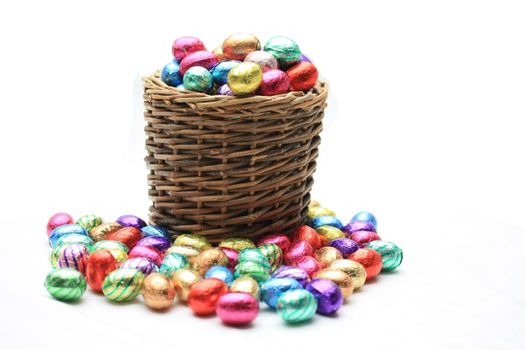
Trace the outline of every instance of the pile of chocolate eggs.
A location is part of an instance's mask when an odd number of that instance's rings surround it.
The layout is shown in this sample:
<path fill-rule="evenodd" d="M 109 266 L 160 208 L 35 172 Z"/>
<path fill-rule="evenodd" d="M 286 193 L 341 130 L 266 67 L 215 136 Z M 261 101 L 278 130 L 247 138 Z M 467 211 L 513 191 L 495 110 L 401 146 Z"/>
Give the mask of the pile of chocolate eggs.
<path fill-rule="evenodd" d="M 307 91 L 314 87 L 318 79 L 318 71 L 312 62 L 305 56 L 301 52 L 298 45 L 292 40 L 283 36 L 276 36 L 271 38 L 262 46 L 258 38 L 250 34 L 244 33 L 238 33 L 230 36 L 224 40 L 223 44 L 212 51 L 208 51 L 200 39 L 193 37 L 182 37 L 175 40 L 172 47 L 173 59 L 162 69 L 161 80 L 168 85 L 179 89 L 206 93 L 213 95 L 228 95 L 243 96 L 255 94 L 269 96 L 282 94 L 292 91 Z"/>
<path fill-rule="evenodd" d="M 50 258 L 53 269 L 46 277 L 45 286 L 52 297 L 65 302 L 72 302 L 81 298 L 88 286 L 96 293 L 101 294 L 116 304 L 132 301 L 141 293 L 145 304 L 152 309 L 161 310 L 173 307 L 175 298 L 189 306 L 196 316 L 216 315 L 227 325 L 245 325 L 251 323 L 258 315 L 261 301 L 288 323 L 306 322 L 316 314 L 331 315 L 337 312 L 346 299 L 381 272 L 394 270 L 402 263 L 403 251 L 393 243 L 381 240 L 377 233 L 377 219 L 369 212 L 358 212 L 345 227 L 333 212 L 314 201 L 309 205 L 308 224 L 297 227 L 291 236 L 278 233 L 264 237 L 256 244 L 248 238 L 227 238 L 214 248 L 204 237 L 188 233 L 179 235 L 174 241 L 164 228 L 148 225 L 137 216 L 125 215 L 112 222 L 104 223 L 100 216 L 86 214 L 75 221 L 69 214 L 59 213 L 52 216 L 48 223 L 47 232 L 52 252 Z"/>

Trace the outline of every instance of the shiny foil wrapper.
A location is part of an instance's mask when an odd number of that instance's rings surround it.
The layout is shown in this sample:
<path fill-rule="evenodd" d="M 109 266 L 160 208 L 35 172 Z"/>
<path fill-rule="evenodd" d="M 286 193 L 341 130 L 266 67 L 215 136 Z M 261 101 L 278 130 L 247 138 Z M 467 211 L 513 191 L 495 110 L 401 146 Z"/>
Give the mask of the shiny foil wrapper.
<path fill-rule="evenodd" d="M 331 315 L 338 311 L 343 303 L 344 298 L 342 293 L 338 285 L 328 279 L 317 278 L 308 283 L 305 289 L 313 294 L 317 301 L 317 313 L 323 315 Z"/>
<path fill-rule="evenodd" d="M 57 227 L 64 225 L 73 224 L 74 220 L 72 216 L 67 213 L 63 212 L 59 212 L 51 216 L 52 217 L 48 220 L 47 227 L 47 233 L 48 237 L 50 236 L 52 231 Z"/>
<path fill-rule="evenodd" d="M 118 249 L 109 249 L 108 251 L 113 255 L 118 264 L 119 265 L 124 262 L 128 259 L 128 256 L 126 252 L 122 250 Z"/>
<path fill-rule="evenodd" d="M 292 244 L 284 254 L 284 259 L 287 265 L 293 265 L 293 262 L 300 257 L 305 256 L 313 256 L 314 250 L 308 242 L 304 241 L 296 241 L 292 243 Z"/>
<path fill-rule="evenodd" d="M 191 287 L 203 278 L 196 272 L 188 268 L 183 268 L 176 271 L 171 275 L 171 279 L 177 295 L 177 298 L 182 302 L 187 302 L 188 297 Z"/>
<path fill-rule="evenodd" d="M 150 260 L 156 264 L 158 266 L 162 265 L 161 264 L 164 259 L 164 254 L 152 247 L 142 246 L 136 246 L 129 252 L 128 256 L 130 259 L 133 258 L 146 258 Z"/>
<path fill-rule="evenodd" d="M 371 231 L 376 232 L 376 228 L 375 227 L 372 223 L 363 221 L 350 221 L 343 229 L 343 231 L 348 235 L 346 236 L 350 235 L 355 232 L 360 231 Z"/>
<path fill-rule="evenodd" d="M 227 286 L 231 285 L 234 279 L 233 273 L 225 266 L 212 266 L 205 274 L 204 278 L 215 278 L 220 280 L 224 282 Z"/>
<path fill-rule="evenodd" d="M 225 247 L 221 247 L 218 249 L 221 249 L 227 257 L 228 260 L 227 267 L 233 272 L 236 265 L 237 265 L 238 261 L 239 252 L 233 249 Z"/>
<path fill-rule="evenodd" d="M 143 238 L 144 237 L 152 237 L 150 236 L 159 237 L 163 237 L 171 240 L 171 238 L 168 231 L 165 229 L 159 226 L 148 225 L 141 228 Z"/>
<path fill-rule="evenodd" d="M 86 280 L 91 289 L 98 293 L 102 292 L 102 284 L 104 280 L 109 274 L 111 272 L 117 268 L 117 262 L 111 252 L 107 250 L 99 250 L 92 253 L 89 257 L 87 261 L 86 270 Z"/>
<path fill-rule="evenodd" d="M 308 206 L 309 209 L 318 207 L 322 207 L 321 203 L 317 200 L 313 199 L 312 198 Z M 335 214 L 332 216 L 336 216 Z"/>
<path fill-rule="evenodd" d="M 300 61 L 301 57 L 301 52 L 299 46 L 292 40 L 284 36 L 276 36 L 271 38 L 265 43 L 264 47 L 264 51 L 271 53 L 277 60 L 280 67 L 284 68 L 289 66 L 295 63 Z"/>
<path fill-rule="evenodd" d="M 222 45 L 217 47 L 211 52 L 216 56 L 218 61 L 220 62 L 224 60 L 225 60 L 224 55 L 222 49 Z"/>
<path fill-rule="evenodd" d="M 303 256 L 294 260 L 294 261 L 293 265 L 299 268 L 308 273 L 309 276 L 311 277 L 322 269 L 322 266 L 314 257 L 310 256 Z"/>
<path fill-rule="evenodd" d="M 100 241 L 105 240 L 107 239 L 108 235 L 118 230 L 123 227 L 119 224 L 115 222 L 109 222 L 111 223 L 106 223 L 96 226 L 92 231 L 91 229 L 90 235 L 93 239 L 96 242 Z"/>
<path fill-rule="evenodd" d="M 114 302 L 127 302 L 133 300 L 141 291 L 142 285 L 145 278 L 143 273 L 140 270 L 131 268 L 120 268 L 111 272 L 104 280 L 102 286 L 102 292 L 108 299 Z"/>
<path fill-rule="evenodd" d="M 260 299 L 260 288 L 258 282 L 250 276 L 243 276 L 238 278 L 233 281 L 230 287 L 230 292 L 238 292 L 247 293 L 251 295 L 258 300 Z"/>
<path fill-rule="evenodd" d="M 239 262 L 235 268 L 234 275 L 236 279 L 243 276 L 248 276 L 253 278 L 259 283 L 266 281 L 270 276 L 270 269 L 258 263 L 251 261 L 246 261 L 242 262 Z"/>
<path fill-rule="evenodd" d="M 255 63 L 259 65 L 263 71 L 263 73 L 272 70 L 278 70 L 278 63 L 275 57 L 271 54 L 267 52 L 263 51 L 252 51 L 245 57 L 244 62 L 250 62 Z"/>
<path fill-rule="evenodd" d="M 228 75 L 228 85 L 234 95 L 247 95 L 251 94 L 257 90 L 261 84 L 263 75 L 262 70 L 260 66 L 254 63 L 248 62 L 244 62 L 231 69 Z"/>
<path fill-rule="evenodd" d="M 188 304 L 193 313 L 199 316 L 205 316 L 215 314 L 218 301 L 220 297 L 228 292 L 228 287 L 223 281 L 213 278 L 204 279 L 194 284 L 189 293 L 188 298 Z"/>
<path fill-rule="evenodd" d="M 189 36 L 185 36 L 179 38 L 174 41 L 172 48 L 172 53 L 174 58 L 179 62 L 183 59 L 188 55 L 195 52 L 200 51 L 206 50 L 204 43 L 200 39 L 193 37 Z"/>
<path fill-rule="evenodd" d="M 334 227 L 340 230 L 344 227 L 340 220 L 335 217 L 335 216 L 324 215 L 322 216 L 318 216 L 310 220 L 309 225 L 315 229 L 322 226 L 329 226 Z"/>
<path fill-rule="evenodd" d="M 254 262 L 263 266 L 265 269 L 270 270 L 271 268 L 270 264 L 268 260 L 264 254 L 257 248 L 249 248 L 241 251 L 238 256 L 238 262 L 244 262 L 249 261 Z"/>
<path fill-rule="evenodd" d="M 259 246 L 265 244 L 275 244 L 279 246 L 283 252 L 285 251 L 290 247 L 291 243 L 290 239 L 286 235 L 282 234 L 272 234 L 274 235 L 269 235 L 261 239 L 258 243 Z"/>
<path fill-rule="evenodd" d="M 349 256 L 348 259 L 355 261 L 359 263 L 364 267 L 367 274 L 366 280 L 369 280 L 373 278 L 378 275 L 381 271 L 382 267 L 382 258 L 379 253 L 372 249 L 367 248 L 363 248 L 358 250 Z"/>
<path fill-rule="evenodd" d="M 186 90 L 194 91 L 199 92 L 208 92 L 213 86 L 213 78 L 210 72 L 206 68 L 198 66 L 194 66 L 189 68 L 186 72 L 183 79 L 183 83 Z"/>
<path fill-rule="evenodd" d="M 350 239 L 346 238 L 339 238 L 334 240 L 333 240 L 329 243 L 331 247 L 333 247 L 339 250 L 344 258 L 346 258 L 351 254 L 355 252 L 359 249 L 359 245 L 357 243 Z"/>
<path fill-rule="evenodd" d="M 116 231 L 109 234 L 107 237 L 108 240 L 112 240 L 120 242 L 126 245 L 129 249 L 133 249 L 138 242 L 142 237 L 142 232 L 138 228 L 131 226 L 123 227 Z"/>
<path fill-rule="evenodd" d="M 288 291 L 298 289 L 302 289 L 303 287 L 298 281 L 292 278 L 272 278 L 267 281 L 261 285 L 261 300 L 265 302 L 271 309 L 276 309 L 278 300 L 281 295 Z"/>
<path fill-rule="evenodd" d="M 44 285 L 49 294 L 55 299 L 66 302 L 71 302 L 79 300 L 86 290 L 86 281 L 84 277 L 81 273 L 74 269 L 68 268 L 59 268 L 61 269 L 56 269 L 50 272 L 46 277 Z"/>
<path fill-rule="evenodd" d="M 352 233 L 352 234 L 348 237 L 357 243 L 361 248 L 364 247 L 369 243 L 374 241 L 381 240 L 380 236 L 374 231 L 357 231 Z"/>
<path fill-rule="evenodd" d="M 211 247 L 211 245 L 207 240 L 206 238 L 201 236 L 190 234 L 183 234 L 179 236 L 178 236 L 173 243 L 174 246 L 184 246 L 191 247 L 199 251 L 199 252 Z"/>
<path fill-rule="evenodd" d="M 227 84 L 223 84 L 225 85 L 222 85 L 218 88 L 217 93 L 219 95 L 229 96 L 233 96 L 233 93 Z"/>
<path fill-rule="evenodd" d="M 187 246 L 183 246 L 173 245 L 166 251 L 166 256 L 167 254 L 176 253 L 185 256 L 188 260 L 191 263 L 195 257 L 199 255 L 200 251 L 192 247 Z"/>
<path fill-rule="evenodd" d="M 289 91 L 290 86 L 290 82 L 288 76 L 283 71 L 279 70 L 271 70 L 263 73 L 262 81 L 259 89 L 261 94 L 267 96 L 272 96 L 276 95 L 283 94 Z"/>
<path fill-rule="evenodd" d="M 88 236 L 88 232 L 81 226 L 76 224 L 66 224 L 68 225 L 64 225 L 54 228 L 49 237 L 49 242 L 51 247 L 54 248 L 57 246 L 57 242 L 60 237 L 70 234 L 74 233 Z"/>
<path fill-rule="evenodd" d="M 121 250 L 125 252 L 129 252 L 129 248 L 124 244 L 122 242 L 111 240 L 103 240 L 97 242 L 93 245 L 92 252 L 99 250 Z"/>
<path fill-rule="evenodd" d="M 331 247 L 323 247 L 315 251 L 314 256 L 321 265 L 324 268 L 328 266 L 333 262 L 338 259 L 342 259 L 343 257 L 340 251 L 335 248 Z"/>
<path fill-rule="evenodd" d="M 345 234 L 339 229 L 335 227 L 331 226 L 321 226 L 316 229 L 316 230 L 319 234 L 326 238 L 328 242 L 330 242 L 337 239 L 344 238 L 345 238 Z"/>
<path fill-rule="evenodd" d="M 142 294 L 146 305 L 151 308 L 157 310 L 163 310 L 169 308 L 173 303 L 176 293 L 171 280 L 163 274 L 154 272 L 148 275 L 144 280 L 142 287 Z"/>
<path fill-rule="evenodd" d="M 136 246 L 142 246 L 151 247 L 156 249 L 161 252 L 165 252 L 169 247 L 170 249 L 171 244 L 170 240 L 163 237 L 144 237 L 138 241 Z"/>
<path fill-rule="evenodd" d="M 360 264 L 354 261 L 346 259 L 341 259 L 333 262 L 329 267 L 329 269 L 334 269 L 339 270 L 345 273 L 353 280 L 354 290 L 361 288 L 364 284 L 367 276 L 365 268 Z"/>
<path fill-rule="evenodd" d="M 309 207 L 307 216 L 309 220 L 311 220 L 316 217 L 323 216 L 336 216 L 335 212 L 329 209 L 322 207 L 318 206 L 316 207 Z"/>
<path fill-rule="evenodd" d="M 103 219 L 99 216 L 91 214 L 89 215 L 85 215 L 80 217 L 75 223 L 85 228 L 88 233 L 97 226 L 103 223 Z"/>
<path fill-rule="evenodd" d="M 57 263 L 58 267 L 63 268 L 72 268 L 79 271 L 83 275 L 85 274 L 86 266 L 88 257 L 90 253 L 87 247 L 81 244 L 68 244 L 62 249 L 57 257 Z"/>
<path fill-rule="evenodd" d="M 289 79 L 292 92 L 293 91 L 307 91 L 313 88 L 317 82 L 318 78 L 318 72 L 316 68 L 312 63 L 308 62 L 300 62 L 293 66 L 286 71 L 286 73 Z"/>
<path fill-rule="evenodd" d="M 226 266 L 228 263 L 228 258 L 222 250 L 218 248 L 209 248 L 204 250 L 197 256 L 193 259 L 192 264 L 192 268 L 198 273 L 203 276 L 210 267 L 217 265 Z"/>
<path fill-rule="evenodd" d="M 147 225 L 146 222 L 137 216 L 133 215 L 124 215 L 119 217 L 116 221 L 119 224 L 124 227 L 134 227 L 140 229 L 143 227 Z"/>
<path fill-rule="evenodd" d="M 179 64 L 175 61 L 172 61 L 164 66 L 161 72 L 160 79 L 166 84 L 173 87 L 176 87 L 182 83 L 182 77 L 180 72 L 180 68 Z"/>
<path fill-rule="evenodd" d="M 242 293 L 226 293 L 219 298 L 216 311 L 219 318 L 226 324 L 236 326 L 240 326 L 248 324 L 255 320 L 259 312 L 259 301 L 250 294 Z"/>
<path fill-rule="evenodd" d="M 222 46 L 222 50 L 223 54 L 226 59 L 242 61 L 250 52 L 256 51 L 261 49 L 261 45 L 259 40 L 253 35 L 246 33 L 237 33 L 232 35 L 225 39 Z"/>
<path fill-rule="evenodd" d="M 284 259 L 284 255 L 280 247 L 276 244 L 269 243 L 267 244 L 263 244 L 258 247 L 260 251 L 266 258 L 269 261 L 272 272 L 278 269 L 282 264 Z"/>
<path fill-rule="evenodd" d="M 94 242 L 89 236 L 78 234 L 72 233 L 74 234 L 70 234 L 62 236 L 56 241 L 56 247 L 59 247 L 63 245 L 74 244 L 81 244 L 85 246 L 90 250 L 91 250 L 94 244 Z"/>
<path fill-rule="evenodd" d="M 309 275 L 305 271 L 294 266 L 289 266 L 283 265 L 285 266 L 282 266 L 276 271 L 272 274 L 272 278 L 288 278 L 286 277 L 292 278 L 296 280 L 303 286 L 305 286 L 310 280 Z"/>
<path fill-rule="evenodd" d="M 193 53 L 192 53 L 184 58 L 180 63 L 180 74 L 184 77 L 186 73 L 190 68 L 195 67 L 202 67 L 209 71 L 218 63 L 217 57 L 212 53 L 208 51 L 198 51 Z M 186 83 L 185 86 L 187 88 Z"/>
<path fill-rule="evenodd" d="M 140 270 L 145 276 L 146 276 L 152 273 L 158 272 L 159 270 L 158 266 L 151 260 L 147 258 L 143 257 L 133 257 L 135 258 L 130 258 L 122 263 L 121 268 L 132 268 Z"/>
<path fill-rule="evenodd" d="M 240 61 L 232 60 L 227 60 L 225 61 L 220 62 L 216 65 L 215 65 L 211 71 L 213 78 L 214 83 L 219 85 L 223 85 L 227 83 L 227 79 L 229 71 L 232 69 L 236 66 L 241 63 Z"/>
<path fill-rule="evenodd" d="M 382 271 L 391 271 L 399 267 L 403 260 L 403 252 L 401 248 L 395 244 L 387 241 L 378 240 L 368 243 L 366 247 L 374 250 L 380 254 L 382 258 Z"/>
<path fill-rule="evenodd" d="M 189 262 L 185 256 L 176 253 L 172 253 L 166 255 L 160 267 L 159 271 L 169 277 L 170 277 L 172 273 L 178 270 L 189 266 Z"/>
<path fill-rule="evenodd" d="M 303 289 L 295 289 L 287 292 L 280 296 L 277 305 L 277 314 L 285 321 L 292 324 L 304 322 L 313 317 L 317 309 L 317 301 L 311 292 Z"/>
<path fill-rule="evenodd" d="M 349 275 L 344 272 L 340 270 L 332 269 L 323 269 L 316 274 L 313 278 L 320 278 L 332 281 L 339 287 L 342 293 L 344 298 L 350 297 L 353 292 L 354 288 L 353 279 Z"/>
<path fill-rule="evenodd" d="M 367 222 L 371 223 L 377 230 L 377 220 L 375 216 L 371 213 L 366 211 L 362 211 L 357 213 L 352 217 L 351 221 L 356 221 Z"/>
<path fill-rule="evenodd" d="M 234 238 L 230 238 L 222 240 L 219 244 L 219 247 L 225 247 L 233 249 L 239 251 L 239 252 L 245 249 L 252 248 L 256 248 L 255 244 L 249 239 L 247 238 L 243 238 L 238 237 Z"/>
<path fill-rule="evenodd" d="M 321 243 L 319 235 L 316 230 L 310 227 L 305 225 L 301 225 L 295 229 L 292 235 L 293 241 L 305 241 L 309 243 L 314 250 L 321 248 Z"/>

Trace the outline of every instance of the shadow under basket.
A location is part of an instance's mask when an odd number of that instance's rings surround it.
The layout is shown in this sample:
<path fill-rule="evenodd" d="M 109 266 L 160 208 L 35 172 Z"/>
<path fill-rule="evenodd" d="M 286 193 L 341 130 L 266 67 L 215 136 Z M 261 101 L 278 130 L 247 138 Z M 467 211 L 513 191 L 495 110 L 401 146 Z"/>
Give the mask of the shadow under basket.
<path fill-rule="evenodd" d="M 328 86 L 322 81 L 307 93 L 295 92 L 274 96 L 258 96 L 240 97 L 209 95 L 190 91 L 180 91 L 163 83 L 158 73 L 144 79 L 144 97 L 146 128 L 146 140 L 149 193 L 152 204 L 150 208 L 150 223 L 167 228 L 174 237 L 182 233 L 191 233 L 204 236 L 213 244 L 230 237 L 244 237 L 256 240 L 270 233 L 287 233 L 305 221 L 315 170 Z"/>

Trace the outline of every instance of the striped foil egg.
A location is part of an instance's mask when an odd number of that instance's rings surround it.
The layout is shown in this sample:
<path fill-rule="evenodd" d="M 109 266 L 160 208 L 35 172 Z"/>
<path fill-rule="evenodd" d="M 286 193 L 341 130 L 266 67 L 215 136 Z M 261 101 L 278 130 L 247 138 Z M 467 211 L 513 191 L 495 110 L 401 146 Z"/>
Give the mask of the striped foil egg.
<path fill-rule="evenodd" d="M 89 250 L 85 245 L 81 244 L 68 244 L 61 249 L 57 257 L 57 263 L 58 267 L 63 268 L 72 268 L 78 271 L 84 275 L 89 254 Z"/>
<path fill-rule="evenodd" d="M 141 292 L 142 284 L 145 278 L 144 274 L 140 270 L 133 268 L 119 268 L 119 269 L 112 271 L 105 279 L 102 286 L 102 290 L 105 296 L 110 300 L 114 302 L 125 302 L 133 300 Z"/>

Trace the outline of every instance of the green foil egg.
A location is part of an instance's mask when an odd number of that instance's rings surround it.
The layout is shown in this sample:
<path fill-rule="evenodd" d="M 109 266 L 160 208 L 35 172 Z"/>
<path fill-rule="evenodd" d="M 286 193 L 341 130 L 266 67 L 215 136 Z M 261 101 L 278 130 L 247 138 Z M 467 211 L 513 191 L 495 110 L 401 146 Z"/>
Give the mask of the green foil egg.
<path fill-rule="evenodd" d="M 118 241 L 110 240 L 103 240 L 95 243 L 92 248 L 92 252 L 99 250 L 121 250 L 128 254 L 129 250 L 129 249 L 125 244 Z"/>
<path fill-rule="evenodd" d="M 301 57 L 301 51 L 296 43 L 291 39 L 287 37 L 283 36 L 276 36 L 271 38 L 265 43 L 264 47 L 264 51 L 271 53 L 277 60 L 280 67 L 288 67 L 293 64 L 300 61 Z"/>
<path fill-rule="evenodd" d="M 97 226 L 101 225 L 103 223 L 103 219 L 99 216 L 91 214 L 87 215 L 85 215 L 79 218 L 75 223 L 81 226 L 88 231 L 88 233 Z"/>
<path fill-rule="evenodd" d="M 382 271 L 391 271 L 395 269 L 402 263 L 403 259 L 403 253 L 402 249 L 395 244 L 391 242 L 380 240 L 369 242 L 366 247 L 374 250 L 381 255 L 382 259 Z"/>
<path fill-rule="evenodd" d="M 281 249 L 278 245 L 269 243 L 267 244 L 263 244 L 258 247 L 261 252 L 266 258 L 269 261 L 271 268 L 272 273 L 274 271 L 282 265 L 283 259 L 283 253 Z"/>
<path fill-rule="evenodd" d="M 50 295 L 54 298 L 58 300 L 69 302 L 75 301 L 80 299 L 86 290 L 86 281 L 83 275 L 77 270 L 70 268 L 60 268 L 50 272 L 46 277 L 44 285 Z"/>
<path fill-rule="evenodd" d="M 205 67 L 195 66 L 190 68 L 186 71 L 184 75 L 183 80 L 184 87 L 188 90 L 200 92 L 206 92 L 210 90 L 213 85 L 213 76 Z"/>
<path fill-rule="evenodd" d="M 160 267 L 160 272 L 170 278 L 172 273 L 178 270 L 189 266 L 189 262 L 187 258 L 181 254 L 175 253 L 170 253 L 165 256 L 163 261 Z"/>
<path fill-rule="evenodd" d="M 247 261 L 251 261 L 259 264 L 266 268 L 267 270 L 271 270 L 271 266 L 268 260 L 262 252 L 257 248 L 248 248 L 241 251 L 238 256 L 238 261 L 239 263 Z"/>
<path fill-rule="evenodd" d="M 235 268 L 234 273 L 234 277 L 237 278 L 244 276 L 248 276 L 254 279 L 259 283 L 266 281 L 270 276 L 270 270 L 266 267 L 258 263 L 251 261 L 245 261 L 243 262 L 239 262 Z"/>
<path fill-rule="evenodd" d="M 140 270 L 132 268 L 120 268 L 113 271 L 104 279 L 102 286 L 102 290 L 105 296 L 110 300 L 116 302 L 125 302 L 133 300 L 141 291 L 142 284 L 145 278 L 144 274 Z"/>
<path fill-rule="evenodd" d="M 277 304 L 277 313 L 283 320 L 289 323 L 300 323 L 308 320 L 313 317 L 317 309 L 317 301 L 312 293 L 303 289 L 294 289 L 286 292 L 279 297 Z"/>

